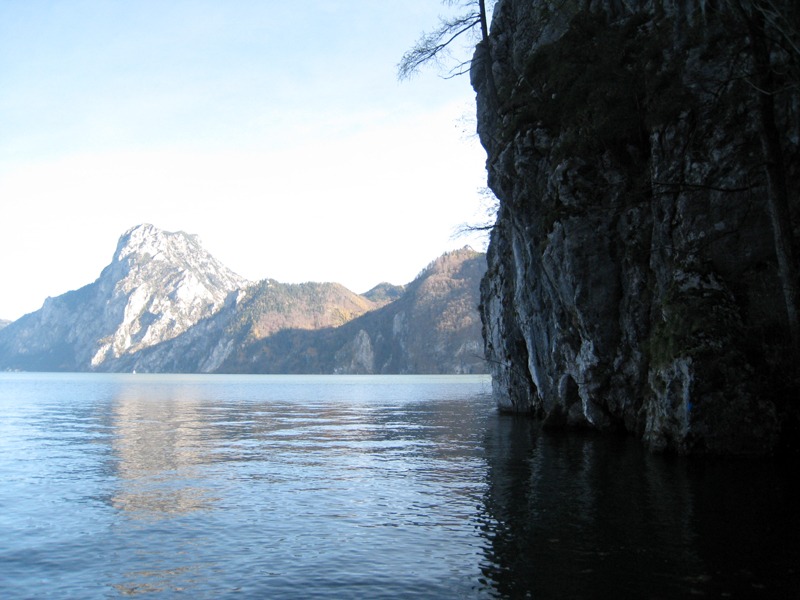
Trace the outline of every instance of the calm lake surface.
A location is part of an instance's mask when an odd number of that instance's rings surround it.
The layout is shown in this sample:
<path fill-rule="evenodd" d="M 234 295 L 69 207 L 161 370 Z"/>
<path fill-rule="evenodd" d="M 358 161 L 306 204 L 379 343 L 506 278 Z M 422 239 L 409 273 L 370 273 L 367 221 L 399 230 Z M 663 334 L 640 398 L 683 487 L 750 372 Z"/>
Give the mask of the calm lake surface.
<path fill-rule="evenodd" d="M 533 421 L 496 414 L 487 378 L 471 376 L 231 376 L 27 374 L 0 374 L 0 598 L 114 598 L 128 596 L 214 598 L 647 598 L 723 597 L 800 598 L 800 527 L 797 465 L 770 462 L 687 460 L 650 455 L 631 439 L 542 433 Z"/>

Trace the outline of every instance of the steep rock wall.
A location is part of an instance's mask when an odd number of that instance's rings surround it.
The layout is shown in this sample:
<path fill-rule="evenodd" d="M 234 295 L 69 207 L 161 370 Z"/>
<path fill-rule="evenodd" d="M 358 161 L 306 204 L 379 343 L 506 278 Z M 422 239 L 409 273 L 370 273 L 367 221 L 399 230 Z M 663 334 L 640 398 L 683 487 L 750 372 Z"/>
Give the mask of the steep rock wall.
<path fill-rule="evenodd" d="M 773 0 L 787 26 L 779 33 L 744 1 L 600 0 L 584 1 L 500 0 L 495 7 L 490 40 L 477 46 L 471 76 L 478 99 L 478 131 L 487 153 L 488 182 L 500 201 L 481 292 L 484 341 L 498 405 L 504 410 L 533 413 L 550 425 L 633 431 L 654 449 L 694 453 L 764 453 L 773 451 L 790 437 L 798 400 L 796 370 L 767 200 L 773 188 L 764 133 L 764 107 L 758 83 L 765 83 L 752 36 L 759 26 L 769 34 L 770 92 L 792 217 L 798 223 L 798 55 L 791 50 L 800 26 L 797 7 L 789 0 Z"/>

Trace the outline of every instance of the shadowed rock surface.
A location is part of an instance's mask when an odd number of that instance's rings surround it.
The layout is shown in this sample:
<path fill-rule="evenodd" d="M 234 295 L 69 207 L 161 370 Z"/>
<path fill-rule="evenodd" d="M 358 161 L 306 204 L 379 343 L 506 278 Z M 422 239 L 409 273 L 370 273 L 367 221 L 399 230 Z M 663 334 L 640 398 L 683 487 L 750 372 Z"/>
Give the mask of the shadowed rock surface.
<path fill-rule="evenodd" d="M 478 46 L 470 75 L 478 96 L 478 130 L 487 154 L 488 182 L 500 201 L 483 283 L 481 316 L 494 393 L 501 409 L 538 415 L 549 425 L 632 431 L 654 449 L 691 453 L 764 454 L 797 442 L 797 372 L 768 204 L 774 191 L 776 155 L 788 191 L 790 235 L 796 229 L 799 185 L 798 55 L 769 22 L 763 23 L 749 2 L 599 0 L 567 2 L 500 0 L 495 7 L 490 42 Z M 786 40 L 797 40 L 799 7 L 787 0 L 773 1 L 793 29 Z M 768 44 L 768 72 L 775 81 L 766 99 L 755 82 L 766 81 L 756 42 Z M 770 126 L 777 132 L 778 154 L 768 152 Z M 771 117 L 763 111 L 766 100 L 773 106 Z"/>

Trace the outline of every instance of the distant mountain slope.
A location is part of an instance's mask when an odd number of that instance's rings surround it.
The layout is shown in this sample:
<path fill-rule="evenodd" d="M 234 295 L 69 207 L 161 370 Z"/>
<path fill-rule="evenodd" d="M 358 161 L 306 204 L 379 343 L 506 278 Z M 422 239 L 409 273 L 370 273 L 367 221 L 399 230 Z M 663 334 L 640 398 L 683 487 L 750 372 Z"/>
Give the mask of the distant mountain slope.
<path fill-rule="evenodd" d="M 3 319 L 0 319 L 0 329 L 2 329 L 4 328 L 11 323 L 11 321 Z"/>
<path fill-rule="evenodd" d="M 140 225 L 129 230 L 121 236 L 112 260 L 94 283 L 54 298 L 48 298 L 41 309 L 25 316 L 3 329 L 0 335 L 0 368 L 35 370 L 89 370 L 101 368 L 104 363 L 176 337 L 201 320 L 213 314 L 223 305 L 227 296 L 245 286 L 247 282 L 220 263 L 204 250 L 196 237 L 182 232 L 165 232 L 151 225 Z"/>
<path fill-rule="evenodd" d="M 485 269 L 485 256 L 468 247 L 444 255 L 429 265 L 405 290 L 397 300 L 334 329 L 307 331 L 286 329 L 266 338 L 248 340 L 219 365 L 218 370 L 223 372 L 304 373 L 485 373 L 480 322 L 477 311 L 480 281 Z"/>
<path fill-rule="evenodd" d="M 247 287 L 231 298 L 222 309 L 175 338 L 104 365 L 103 370 L 150 372 L 215 372 L 232 355 L 238 356 L 244 372 L 259 372 L 245 352 L 255 343 L 285 330 L 307 331 L 337 327 L 370 310 L 374 310 L 378 305 L 336 283 L 283 284 L 273 280 L 265 280 Z"/>
<path fill-rule="evenodd" d="M 467 248 L 441 256 L 405 287 L 383 283 L 361 296 L 336 283 L 283 284 L 272 279 L 250 284 L 226 268 L 204 250 L 194 235 L 162 231 L 148 224 L 128 230 L 120 239 L 112 261 L 94 283 L 45 301 L 43 307 L 0 330 L 0 370 L 143 372 L 346 373 L 453 373 L 484 372 L 480 324 L 477 310 L 479 282 L 485 270 L 485 256 Z"/>
<path fill-rule="evenodd" d="M 405 286 L 395 285 L 385 282 L 384 281 L 362 295 L 375 303 L 383 305 L 398 299 L 401 297 L 405 290 Z"/>
<path fill-rule="evenodd" d="M 379 305 L 365 297 L 358 295 L 338 283 L 323 283 L 283 284 L 273 280 L 265 280 L 247 290 L 246 300 L 239 312 L 237 322 L 239 328 L 246 327 L 254 338 L 259 339 L 269 336 L 280 330 L 292 328 L 305 329 L 316 329 L 339 326 L 368 311 L 375 309 Z"/>

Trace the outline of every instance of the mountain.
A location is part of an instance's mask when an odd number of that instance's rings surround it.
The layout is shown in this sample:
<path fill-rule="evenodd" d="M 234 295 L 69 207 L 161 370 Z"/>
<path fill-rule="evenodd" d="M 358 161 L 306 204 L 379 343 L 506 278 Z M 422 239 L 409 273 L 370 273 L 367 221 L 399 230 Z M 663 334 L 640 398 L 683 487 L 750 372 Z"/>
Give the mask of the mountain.
<path fill-rule="evenodd" d="M 395 285 L 385 282 L 379 284 L 367 292 L 362 295 L 375 303 L 384 304 L 391 302 L 400 298 L 405 290 L 405 286 Z"/>
<path fill-rule="evenodd" d="M 366 373 L 447 373 L 484 372 L 479 318 L 477 312 L 479 281 L 486 267 L 482 255 L 468 248 L 446 254 L 432 263 L 412 283 L 399 287 L 384 282 L 361 296 L 336 283 L 285 284 L 269 279 L 252 284 L 236 275 L 208 254 L 194 235 L 161 231 L 151 225 L 137 226 L 122 235 L 111 263 L 94 283 L 55 298 L 48 298 L 40 310 L 25 316 L 0 331 L 0 369 L 129 372 Z"/>
<path fill-rule="evenodd" d="M 485 373 L 480 322 L 477 310 L 481 279 L 486 269 L 484 255 L 469 248 L 463 248 L 446 254 L 434 261 L 412 282 L 404 287 L 400 297 L 378 309 L 366 313 L 339 327 L 314 330 L 284 329 L 266 338 L 245 340 L 240 347 L 217 367 L 220 372 L 256 372 L 354 373 Z"/>
<path fill-rule="evenodd" d="M 28 370 L 70 370 L 81 371 L 102 369 L 104 364 L 180 335 L 201 320 L 217 312 L 224 304 L 227 297 L 247 285 L 246 281 L 225 267 L 203 249 L 197 237 L 183 232 L 167 232 L 146 224 L 132 228 L 121 236 L 112 260 L 94 283 L 54 298 L 48 298 L 40 310 L 26 315 L 3 329 L 0 338 L 0 368 Z"/>
<path fill-rule="evenodd" d="M 238 372 L 275 372 L 275 369 L 266 368 L 254 357 L 248 355 L 261 340 L 268 339 L 283 331 L 315 331 L 320 329 L 337 327 L 364 313 L 381 306 L 335 283 L 282 284 L 274 280 L 265 280 L 246 287 L 231 296 L 221 309 L 182 334 L 134 354 L 126 355 L 103 366 L 101 370 L 149 372 L 216 372 L 235 355 L 239 364 Z"/>
<path fill-rule="evenodd" d="M 11 323 L 11 321 L 3 319 L 0 319 L 0 329 L 2 329 L 4 328 Z"/>

